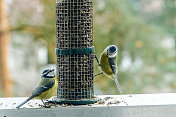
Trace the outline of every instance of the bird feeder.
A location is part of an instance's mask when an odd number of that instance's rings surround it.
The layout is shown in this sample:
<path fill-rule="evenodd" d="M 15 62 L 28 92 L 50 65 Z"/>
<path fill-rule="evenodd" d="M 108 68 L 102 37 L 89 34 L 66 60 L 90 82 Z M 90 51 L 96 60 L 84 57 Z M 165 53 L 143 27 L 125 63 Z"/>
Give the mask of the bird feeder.
<path fill-rule="evenodd" d="M 61 103 L 74 104 L 90 104 L 96 102 L 97 99 L 93 98 L 94 94 L 94 90 L 93 81 L 94 77 L 93 70 L 94 52 L 93 39 L 93 11 L 92 0 L 64 0 L 60 1 L 60 0 L 56 1 L 56 41 L 57 39 L 56 44 L 57 66 L 57 75 L 58 83 L 57 98 L 57 102 Z"/>

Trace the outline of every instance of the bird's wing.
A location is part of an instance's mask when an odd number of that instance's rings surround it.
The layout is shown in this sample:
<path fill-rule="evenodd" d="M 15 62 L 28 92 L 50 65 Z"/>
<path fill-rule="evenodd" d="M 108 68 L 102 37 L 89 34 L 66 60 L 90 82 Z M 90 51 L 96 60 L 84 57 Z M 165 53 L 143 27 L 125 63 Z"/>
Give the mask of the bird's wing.
<path fill-rule="evenodd" d="M 114 58 L 108 58 L 108 61 L 113 72 L 113 74 L 116 74 L 117 72 L 116 67 L 117 69 L 117 67 L 114 61 Z"/>
<path fill-rule="evenodd" d="M 50 79 L 52 78 L 48 79 L 44 78 L 46 79 L 42 79 L 38 87 L 36 88 L 35 89 L 32 93 L 33 98 L 34 97 L 37 96 L 46 91 L 53 87 L 55 83 L 54 79 Z"/>
<path fill-rule="evenodd" d="M 39 85 L 32 93 L 32 95 L 19 105 L 15 108 L 19 108 L 27 102 L 33 98 L 37 96 L 43 92 L 44 92 L 53 87 L 55 83 L 54 79 L 42 79 Z"/>

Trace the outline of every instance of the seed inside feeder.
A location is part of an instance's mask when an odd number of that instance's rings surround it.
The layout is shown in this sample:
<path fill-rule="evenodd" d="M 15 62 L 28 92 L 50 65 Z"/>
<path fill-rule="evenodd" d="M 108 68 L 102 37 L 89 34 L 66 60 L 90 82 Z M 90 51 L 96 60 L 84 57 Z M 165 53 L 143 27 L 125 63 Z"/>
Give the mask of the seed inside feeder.
<path fill-rule="evenodd" d="M 67 49 L 88 48 L 93 47 L 93 15 L 92 0 L 64 0 L 56 3 L 56 31 L 57 35 L 56 48 L 61 49 Z M 59 85 L 58 90 L 57 97 L 60 99 L 67 100 L 71 100 L 90 99 L 94 96 L 93 83 L 93 63 L 94 55 L 92 52 L 91 54 L 69 55 L 57 55 L 57 76 Z"/>

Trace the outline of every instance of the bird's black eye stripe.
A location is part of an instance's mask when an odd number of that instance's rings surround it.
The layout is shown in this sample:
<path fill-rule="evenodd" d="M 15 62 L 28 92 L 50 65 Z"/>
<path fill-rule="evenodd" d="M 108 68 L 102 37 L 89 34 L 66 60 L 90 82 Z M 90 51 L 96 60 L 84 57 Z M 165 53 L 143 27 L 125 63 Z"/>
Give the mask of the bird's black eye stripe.
<path fill-rule="evenodd" d="M 49 73 L 54 72 L 54 69 L 50 70 L 52 69 L 46 69 L 48 70 L 44 70 L 42 74 L 42 78 L 54 78 L 55 76 L 55 74 L 52 76 L 49 75 Z"/>
<path fill-rule="evenodd" d="M 43 76 L 46 78 L 54 78 L 56 76 Z"/>
<path fill-rule="evenodd" d="M 42 74 L 45 74 L 50 72 L 50 70 L 48 69 L 46 70 L 44 70 Z"/>

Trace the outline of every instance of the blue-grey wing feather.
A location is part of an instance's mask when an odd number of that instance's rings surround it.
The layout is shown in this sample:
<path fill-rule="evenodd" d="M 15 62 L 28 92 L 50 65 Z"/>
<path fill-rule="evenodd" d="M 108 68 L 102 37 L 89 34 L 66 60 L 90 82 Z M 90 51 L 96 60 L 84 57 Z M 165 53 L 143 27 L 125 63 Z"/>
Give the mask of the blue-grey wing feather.
<path fill-rule="evenodd" d="M 122 94 L 122 91 L 120 85 L 118 81 L 117 74 L 117 69 L 116 71 L 117 67 L 115 63 L 113 58 L 109 58 L 108 60 L 111 68 L 113 72 L 114 76 L 113 74 L 114 80 L 115 82 L 117 87 L 118 87 L 120 94 Z"/>
<path fill-rule="evenodd" d="M 53 87 L 55 83 L 54 79 L 49 80 L 47 79 L 42 79 L 41 83 L 39 84 L 41 85 L 36 88 L 35 89 L 32 93 L 32 97 L 33 95 L 34 97 L 37 96 L 46 91 Z"/>
<path fill-rule="evenodd" d="M 117 70 L 116 72 L 116 65 L 113 58 L 109 58 L 108 60 L 111 68 L 113 72 L 113 74 L 116 74 Z"/>
<path fill-rule="evenodd" d="M 39 85 L 32 93 L 32 95 L 19 105 L 15 108 L 19 108 L 27 102 L 33 98 L 48 90 L 53 87 L 55 83 L 54 79 L 42 79 Z"/>

